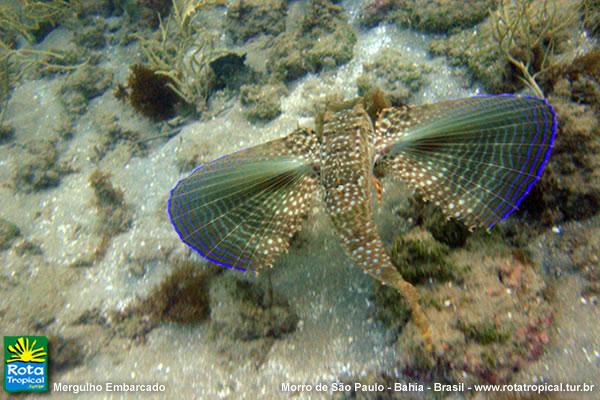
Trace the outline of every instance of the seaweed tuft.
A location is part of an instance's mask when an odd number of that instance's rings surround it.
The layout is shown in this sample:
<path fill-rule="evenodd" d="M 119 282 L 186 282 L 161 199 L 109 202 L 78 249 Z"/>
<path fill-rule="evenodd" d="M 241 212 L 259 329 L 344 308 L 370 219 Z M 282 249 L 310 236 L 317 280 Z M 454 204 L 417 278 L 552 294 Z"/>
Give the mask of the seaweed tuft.
<path fill-rule="evenodd" d="M 134 109 L 143 115 L 154 120 L 164 120 L 174 116 L 175 112 L 175 107 L 178 101 L 178 96 L 171 88 L 172 80 L 168 77 L 157 73 L 152 69 L 146 66 L 139 64 L 135 64 L 130 67 L 127 87 L 129 100 Z"/>
<path fill-rule="evenodd" d="M 191 324 L 200 322 L 208 318 L 210 312 L 208 291 L 208 286 L 212 279 L 223 271 L 218 268 L 202 269 L 193 261 L 180 261 L 175 264 L 173 272 L 163 280 L 143 302 L 140 308 L 142 313 L 150 316 L 152 320 L 171 322 L 182 324 Z"/>

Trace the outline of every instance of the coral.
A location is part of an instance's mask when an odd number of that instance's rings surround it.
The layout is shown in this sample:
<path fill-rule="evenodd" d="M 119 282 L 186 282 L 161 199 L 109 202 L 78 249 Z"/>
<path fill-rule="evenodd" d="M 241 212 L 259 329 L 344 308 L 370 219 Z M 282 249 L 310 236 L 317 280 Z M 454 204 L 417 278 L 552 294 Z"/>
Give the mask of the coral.
<path fill-rule="evenodd" d="M 284 85 L 280 84 L 268 84 L 266 85 L 245 85 L 240 88 L 240 101 L 245 106 L 244 115 L 251 121 L 267 121 L 276 118 L 281 112 L 281 106 L 280 97 L 287 92 Z"/>
<path fill-rule="evenodd" d="M 375 55 L 373 61 L 363 65 L 363 74 L 357 78 L 358 94 L 362 96 L 375 88 L 379 88 L 389 95 L 392 103 L 397 104 L 407 103 L 412 94 L 416 93 L 424 86 L 427 81 L 426 75 L 432 71 L 430 66 L 403 62 L 404 58 L 402 54 L 399 50 L 392 48 L 385 48 Z"/>
<path fill-rule="evenodd" d="M 89 176 L 89 183 L 94 192 L 94 206 L 97 208 L 98 218 L 96 229 L 98 233 L 107 239 L 112 237 L 129 229 L 131 222 L 131 217 L 129 207 L 125 202 L 124 198 L 123 191 L 114 187 L 110 180 L 110 174 L 96 170 Z"/>
<path fill-rule="evenodd" d="M 37 191 L 56 186 L 60 183 L 60 177 L 66 173 L 70 172 L 69 168 L 58 161 L 58 153 L 55 141 L 45 140 L 42 139 L 29 143 L 25 146 L 26 152 L 20 159 L 20 165 L 16 168 L 15 181 L 15 188 L 20 191 L 29 192 Z"/>
<path fill-rule="evenodd" d="M 5 219 L 0 217 L 0 250 L 4 250 L 8 248 L 15 239 L 20 235 L 20 231 L 18 227 L 13 223 Z"/>
<path fill-rule="evenodd" d="M 100 67 L 95 67 L 88 65 L 84 65 L 75 72 L 67 77 L 59 92 L 63 103 L 68 112 L 74 114 L 79 114 L 83 113 L 87 110 L 87 106 L 90 100 L 100 95 L 109 88 L 112 83 L 112 73 L 105 69 Z"/>
<path fill-rule="evenodd" d="M 341 7 L 328 0 L 312 0 L 307 7 L 307 11 L 295 29 L 277 36 L 267 55 L 267 69 L 279 80 L 290 81 L 298 78 L 309 72 L 317 72 L 324 69 L 332 68 L 346 63 L 353 57 L 353 48 L 356 41 L 356 35 L 344 16 L 341 12 Z"/>
<path fill-rule="evenodd" d="M 361 24 L 369 27 L 374 26 L 381 22 L 393 22 L 403 27 L 407 27 L 429 32 L 445 33 L 449 31 L 472 26 L 483 20 L 488 14 L 488 10 L 497 4 L 497 0 L 486 0 L 470 1 L 468 7 L 464 7 L 464 2 L 460 0 L 410 0 L 404 1 L 382 0 L 368 0 L 361 8 L 359 15 L 359 20 Z"/>
<path fill-rule="evenodd" d="M 253 37 L 259 34 L 277 35 L 281 33 L 285 30 L 285 20 L 287 12 L 287 0 L 236 0 L 228 6 L 226 17 L 225 28 L 235 42 L 244 42 Z"/>
<path fill-rule="evenodd" d="M 127 85 L 128 100 L 134 109 L 149 118 L 156 120 L 162 120 L 167 119 L 173 116 L 175 112 L 175 107 L 179 97 L 171 87 L 173 81 L 167 76 L 158 74 L 150 68 L 139 64 L 135 64 L 130 67 L 130 72 Z"/>
<path fill-rule="evenodd" d="M 215 330 L 236 340 L 251 340 L 266 337 L 278 337 L 291 332 L 295 329 L 298 319 L 285 300 L 275 293 L 273 298 L 269 299 L 267 294 L 258 286 L 249 282 L 240 280 L 233 275 L 224 275 L 216 280 L 210 289 L 211 318 Z"/>

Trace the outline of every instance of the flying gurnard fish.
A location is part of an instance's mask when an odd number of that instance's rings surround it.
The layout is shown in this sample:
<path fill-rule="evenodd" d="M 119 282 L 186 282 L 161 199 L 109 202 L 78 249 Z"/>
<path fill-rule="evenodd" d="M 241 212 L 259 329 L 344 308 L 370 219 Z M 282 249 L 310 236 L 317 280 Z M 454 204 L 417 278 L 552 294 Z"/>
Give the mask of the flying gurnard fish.
<path fill-rule="evenodd" d="M 373 192 L 382 193 L 378 177 L 387 176 L 404 181 L 442 209 L 446 216 L 462 220 L 471 230 L 477 227 L 490 228 L 513 212 L 539 178 L 550 154 L 557 128 L 556 116 L 551 105 L 544 99 L 508 95 L 482 96 L 418 106 L 389 107 L 383 103 L 381 93 L 348 102 L 321 115 L 316 131 L 300 127 L 287 136 L 219 158 L 199 167 L 172 189 L 168 205 L 170 219 L 181 240 L 205 258 L 216 264 L 242 271 L 271 267 L 275 258 L 287 250 L 291 239 L 315 204 L 317 193 L 321 193 L 328 214 L 347 254 L 359 268 L 385 284 L 396 288 L 410 305 L 414 322 L 423 337 L 425 347 L 431 350 L 431 340 L 427 318 L 420 308 L 416 289 L 400 275 L 385 251 L 373 220 Z"/>

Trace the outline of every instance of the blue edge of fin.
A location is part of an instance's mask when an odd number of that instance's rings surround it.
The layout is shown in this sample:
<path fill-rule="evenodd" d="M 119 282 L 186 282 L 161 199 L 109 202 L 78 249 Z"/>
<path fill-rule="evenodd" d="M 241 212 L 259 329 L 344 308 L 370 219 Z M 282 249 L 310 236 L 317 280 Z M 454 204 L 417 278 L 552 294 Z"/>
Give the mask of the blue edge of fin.
<path fill-rule="evenodd" d="M 535 183 L 538 182 L 544 169 L 548 162 L 554 144 L 558 126 L 557 122 L 556 113 L 552 105 L 544 98 L 540 98 L 532 96 L 522 96 L 511 94 L 489 95 L 484 95 L 474 96 L 477 97 L 509 97 L 531 99 L 541 101 L 547 106 L 552 116 L 552 131 L 550 140 L 547 151 L 544 155 L 544 159 L 536 172 L 535 177 L 529 184 L 521 196 L 508 211 L 507 210 L 499 220 L 491 222 L 486 228 L 490 229 L 499 222 L 503 221 L 505 219 L 516 210 L 523 200 L 529 193 Z M 538 149 L 532 168 L 539 156 L 540 149 Z M 520 189 L 523 184 L 523 181 L 517 188 L 516 193 Z M 526 165 L 523 165 L 520 172 L 522 172 Z M 546 135 L 546 129 L 544 129 L 544 135 Z M 496 211 L 499 207 L 498 205 L 494 211 Z M 529 170 L 529 174 L 534 171 Z M 537 137 L 537 131 L 536 133 L 536 139 Z"/>
<path fill-rule="evenodd" d="M 184 178 L 178 181 L 174 188 L 170 192 L 170 194 L 167 206 L 167 212 L 169 216 L 170 221 L 173 227 L 177 233 L 181 241 L 191 248 L 204 258 L 213 263 L 230 269 L 234 269 L 238 271 L 245 272 L 250 271 L 255 272 L 251 269 L 246 269 L 227 264 L 214 259 L 207 255 L 201 250 L 195 246 L 184 239 L 183 235 L 180 231 L 177 226 L 173 221 L 173 216 L 171 213 L 171 202 L 173 198 L 173 193 L 177 188 L 184 180 L 209 164 L 225 157 L 229 155 L 228 154 L 220 157 L 208 163 L 201 165 L 197 167 L 188 175 Z M 239 150 L 240 151 L 246 150 L 246 148 Z"/>
<path fill-rule="evenodd" d="M 521 196 L 509 210 L 505 212 L 502 218 L 487 225 L 489 230 L 497 223 L 505 219 L 516 210 L 523 200 L 529 193 L 534 184 L 539 181 L 542 173 L 549 160 L 550 154 L 554 144 L 557 131 L 557 123 L 556 112 L 550 103 L 544 98 L 540 98 L 532 96 L 522 96 L 511 94 L 487 95 L 485 94 L 472 97 L 513 97 L 540 100 L 547 106 L 552 116 L 552 134 L 548 148 L 544 156 L 544 159 L 537 171 L 535 177 Z M 173 216 L 171 213 L 171 202 L 173 198 L 173 193 L 182 181 L 207 165 L 203 164 L 196 168 L 185 178 L 179 180 L 173 189 L 171 189 L 167 207 L 167 212 L 171 223 L 178 235 L 181 241 L 198 253 L 202 257 L 215 264 L 228 268 L 237 270 L 243 272 L 247 272 L 247 269 L 236 267 L 230 264 L 223 263 L 208 256 L 199 249 L 184 239 L 182 234 L 173 221 Z M 212 161 L 213 162 L 227 156 L 227 154 Z M 521 183 L 517 189 L 518 191 L 523 183 Z M 536 154 L 536 162 L 539 154 Z M 547 133 L 544 130 L 544 135 Z M 522 171 L 525 166 L 520 170 Z"/>

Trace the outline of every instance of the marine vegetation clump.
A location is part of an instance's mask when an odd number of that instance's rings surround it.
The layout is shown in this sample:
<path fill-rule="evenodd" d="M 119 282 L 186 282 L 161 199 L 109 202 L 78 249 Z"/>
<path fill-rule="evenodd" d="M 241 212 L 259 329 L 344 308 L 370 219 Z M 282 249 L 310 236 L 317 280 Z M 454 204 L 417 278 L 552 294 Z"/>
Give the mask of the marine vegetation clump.
<path fill-rule="evenodd" d="M 395 328 L 398 332 L 407 324 L 411 317 L 411 309 L 401 294 L 393 288 L 387 287 L 377 283 L 376 284 L 373 297 L 375 308 L 375 316 L 388 328 Z"/>
<path fill-rule="evenodd" d="M 362 96 L 370 92 L 375 88 L 383 90 L 394 104 L 405 104 L 409 101 L 410 97 L 421 90 L 421 88 L 428 82 L 427 75 L 433 70 L 429 66 L 421 64 L 409 63 L 404 62 L 405 58 L 400 50 L 392 48 L 383 48 L 374 58 L 372 62 L 363 64 L 363 74 L 357 77 L 358 95 Z"/>
<path fill-rule="evenodd" d="M 306 11 L 296 27 L 277 36 L 272 46 L 267 53 L 267 70 L 278 79 L 284 81 L 291 81 L 299 78 L 309 72 L 318 72 L 322 70 L 333 69 L 350 61 L 353 55 L 353 49 L 357 39 L 353 29 L 342 12 L 342 7 L 329 0 L 312 0 L 308 3 Z"/>
<path fill-rule="evenodd" d="M 97 162 L 103 159 L 109 152 L 121 149 L 121 155 L 129 158 L 134 155 L 139 156 L 143 156 L 147 147 L 145 142 L 141 140 L 141 136 L 140 132 L 123 127 L 118 118 L 115 114 L 108 112 L 96 113 L 94 122 L 97 127 L 99 134 L 97 141 L 93 148 L 94 152 L 93 160 Z"/>
<path fill-rule="evenodd" d="M 285 30 L 285 23 L 287 11 L 287 0 L 236 0 L 227 7 L 225 27 L 226 30 L 235 42 L 240 43 L 244 42 L 260 34 L 271 35 L 277 35 L 281 33 Z"/>
<path fill-rule="evenodd" d="M 104 314 L 97 309 L 87 310 L 77 320 L 77 324 L 95 324 L 104 326 L 118 336 L 139 342 L 143 342 L 147 334 L 162 323 L 174 323 L 184 325 L 197 324 L 206 321 L 210 315 L 209 287 L 215 278 L 224 271 L 220 268 L 203 269 L 197 262 L 186 260 L 179 260 L 174 262 L 171 272 L 144 297 L 136 299 L 122 310 L 114 310 Z"/>
<path fill-rule="evenodd" d="M 154 120 L 164 120 L 173 117 L 175 113 L 175 108 L 179 99 L 176 93 L 172 88 L 173 81 L 169 76 L 158 74 L 152 69 L 144 65 L 139 64 L 135 64 L 130 67 L 130 72 L 127 84 L 127 98 L 134 109 L 143 115 Z"/>
<path fill-rule="evenodd" d="M 556 225 L 569 220 L 579 220 L 589 218 L 596 214 L 600 205 L 600 181 L 597 177 L 596 172 L 600 167 L 600 143 L 598 139 L 600 135 L 600 122 L 597 114 L 590 105 L 580 104 L 558 97 L 550 97 L 556 111 L 560 130 L 557 136 L 550 159 L 540 180 L 532 189 L 529 195 L 520 206 L 532 224 L 537 223 L 546 226 Z"/>
<path fill-rule="evenodd" d="M 68 113 L 73 114 L 83 114 L 87 109 L 90 100 L 104 93 L 112 84 L 113 75 L 111 71 L 101 67 L 97 67 L 89 65 L 84 65 L 75 72 L 67 77 L 64 82 L 59 91 L 60 99 Z"/>
<path fill-rule="evenodd" d="M 372 27 L 384 22 L 392 22 L 403 28 L 410 28 L 433 33 L 445 33 L 472 26 L 484 20 L 488 14 L 488 10 L 496 5 L 499 0 L 481 0 L 469 1 L 467 8 L 463 0 L 410 0 L 406 1 L 384 0 L 369 0 L 362 5 L 359 14 L 359 21 L 363 26 Z"/>
<path fill-rule="evenodd" d="M 483 345 L 488 345 L 494 343 L 505 343 L 510 337 L 510 333 L 505 329 L 497 325 L 490 320 L 486 320 L 476 323 L 466 323 L 461 320 L 457 321 L 457 328 L 464 333 L 466 339 L 474 341 Z"/>
<path fill-rule="evenodd" d="M 541 1 L 525 0 L 503 0 L 497 9 L 491 11 L 488 19 L 474 28 L 431 42 L 430 51 L 435 55 L 447 55 L 451 64 L 466 66 L 476 79 L 484 84 L 488 92 L 495 93 L 518 91 L 525 86 L 534 94 L 543 97 L 539 82 L 561 55 L 571 52 L 577 41 L 574 35 L 580 27 L 578 2 L 574 1 L 545 0 Z"/>
<path fill-rule="evenodd" d="M 86 26 L 78 30 L 76 36 L 75 34 L 73 40 L 78 47 L 94 50 L 101 50 L 107 43 L 107 39 L 105 33 L 108 28 L 108 24 L 100 19 L 94 19 L 91 25 Z"/>
<path fill-rule="evenodd" d="M 9 248 L 13 241 L 21 235 L 19 228 L 13 223 L 5 219 L 0 217 L 0 251 Z"/>
<path fill-rule="evenodd" d="M 80 365 L 84 362 L 85 356 L 84 346 L 75 338 L 69 338 L 59 335 L 48 335 L 48 348 L 51 355 L 48 359 L 50 373 L 61 372 L 74 368 Z"/>
<path fill-rule="evenodd" d="M 468 228 L 461 222 L 453 218 L 447 218 L 440 208 L 431 203 L 425 202 L 420 195 L 416 194 L 409 198 L 409 206 L 404 217 L 412 219 L 415 224 L 427 229 L 436 240 L 450 247 L 459 247 L 464 246 L 470 234 Z"/>
<path fill-rule="evenodd" d="M 89 183 L 94 193 L 93 204 L 97 211 L 98 219 L 96 227 L 97 233 L 101 235 L 104 240 L 108 240 L 114 236 L 128 230 L 131 224 L 130 208 L 126 203 L 124 199 L 124 194 L 122 190 L 114 187 L 110 179 L 111 175 L 96 169 L 89 177 Z"/>
<path fill-rule="evenodd" d="M 231 54 L 233 52 L 216 48 L 217 38 L 203 26 L 202 22 L 197 18 L 200 10 L 210 5 L 221 4 L 221 0 L 211 1 L 186 1 L 183 7 L 178 6 L 178 2 L 173 2 L 173 8 L 168 18 L 161 20 L 157 31 L 149 38 L 138 36 L 142 50 L 147 61 L 146 65 L 156 74 L 168 77 L 171 81 L 166 85 L 172 90 L 187 104 L 193 107 L 197 113 L 201 113 L 206 110 L 208 98 L 216 82 L 216 74 L 211 67 L 211 63 L 220 58 Z"/>
<path fill-rule="evenodd" d="M 58 186 L 62 175 L 71 172 L 69 166 L 59 161 L 59 155 L 56 140 L 41 139 L 29 143 L 24 146 L 25 153 L 19 158 L 14 180 L 16 190 L 29 193 Z"/>
<path fill-rule="evenodd" d="M 577 5 L 566 6 L 554 0 L 533 1 L 529 0 L 512 1 L 504 0 L 498 9 L 490 14 L 490 19 L 493 37 L 498 44 L 502 54 L 520 73 L 519 79 L 525 83 L 538 97 L 544 97 L 542 91 L 537 83 L 538 76 L 547 71 L 555 51 L 560 51 L 560 42 L 569 38 L 569 31 L 578 22 L 579 16 Z"/>
<path fill-rule="evenodd" d="M 590 34 L 597 37 L 600 36 L 600 0 L 583 0 L 583 5 L 584 23 L 586 28 Z"/>
<path fill-rule="evenodd" d="M 43 50 L 31 48 L 32 44 L 38 42 L 51 30 L 59 24 L 76 16 L 80 6 L 80 1 L 54 0 L 49 1 L 37 0 L 22 0 L 24 1 L 4 2 L 0 3 L 0 75 L 10 78 L 9 88 L 30 72 L 36 72 L 43 73 L 47 71 L 60 72 L 66 72 L 76 70 L 82 62 L 71 62 L 61 51 L 50 49 Z"/>
<path fill-rule="evenodd" d="M 202 322 L 210 316 L 209 285 L 215 277 L 221 273 L 222 269 L 214 267 L 207 269 L 201 268 L 197 263 L 190 261 L 181 261 L 176 263 L 171 274 L 152 290 L 151 294 L 138 305 L 138 312 L 157 322 L 172 322 L 182 324 L 190 324 Z"/>
<path fill-rule="evenodd" d="M 47 33 L 60 23 L 68 19 L 76 16 L 81 8 L 81 0 L 22 0 L 17 2 L 4 2 L 0 3 L 0 42 L 8 44 L 12 42 L 17 36 L 21 36 L 30 43 L 35 43 L 41 41 Z"/>
<path fill-rule="evenodd" d="M 449 247 L 435 240 L 428 231 L 420 228 L 415 228 L 407 233 L 396 238 L 393 243 L 390 253 L 390 257 L 394 265 L 405 279 L 413 284 L 417 284 L 424 283 L 431 279 L 441 282 L 458 279 L 461 269 L 449 260 Z"/>
<path fill-rule="evenodd" d="M 253 85 L 245 85 L 240 88 L 240 101 L 245 108 L 244 115 L 251 121 L 255 122 L 272 120 L 281 114 L 281 103 L 280 99 L 287 91 L 283 84 L 272 84 L 260 85 L 257 84 Z"/>
<path fill-rule="evenodd" d="M 9 141 L 10 140 L 14 137 L 15 129 L 13 126 L 5 124 L 0 124 L 0 144 L 2 144 Z M 3 112 L 1 111 L 0 111 L 1 114 Z M 0 120 L 1 122 L 1 117 Z"/>
<path fill-rule="evenodd" d="M 571 62 L 567 62 L 559 64 L 553 65 L 549 72 L 540 83 L 544 89 L 548 92 L 565 99 L 569 99 L 574 102 L 591 106 L 595 111 L 600 111 L 600 50 L 596 49 L 577 57 Z"/>

